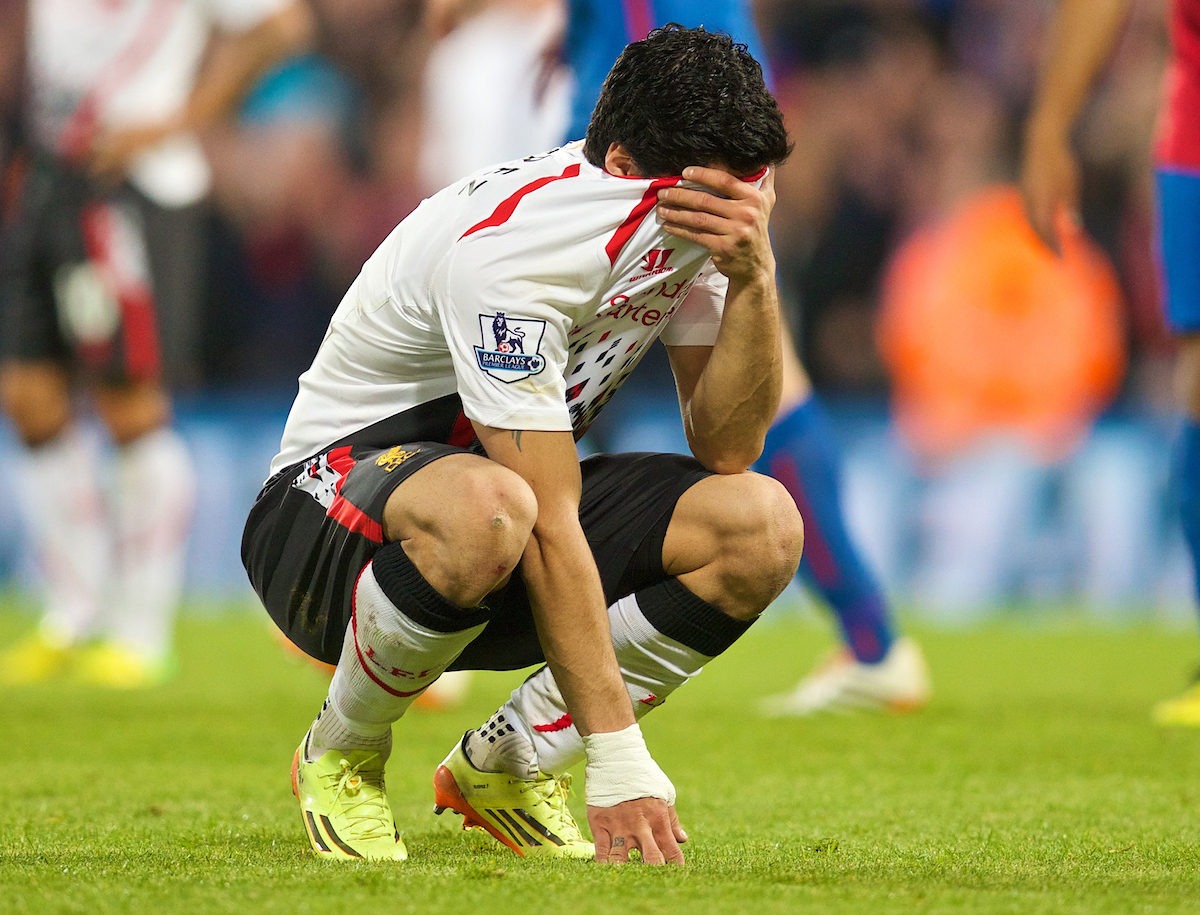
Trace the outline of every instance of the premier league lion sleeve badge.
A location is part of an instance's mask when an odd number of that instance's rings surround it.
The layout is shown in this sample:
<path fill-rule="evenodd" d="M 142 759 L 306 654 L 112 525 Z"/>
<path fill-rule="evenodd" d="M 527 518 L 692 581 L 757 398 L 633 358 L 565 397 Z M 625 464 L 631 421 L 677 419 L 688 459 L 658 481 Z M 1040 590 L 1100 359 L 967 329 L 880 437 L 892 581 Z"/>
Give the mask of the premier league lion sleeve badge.
<path fill-rule="evenodd" d="M 539 352 L 547 326 L 544 320 L 508 317 L 503 311 L 492 315 L 479 314 L 482 345 L 474 347 L 478 365 L 483 372 L 502 382 L 511 383 L 542 372 L 546 363 L 545 358 Z"/>

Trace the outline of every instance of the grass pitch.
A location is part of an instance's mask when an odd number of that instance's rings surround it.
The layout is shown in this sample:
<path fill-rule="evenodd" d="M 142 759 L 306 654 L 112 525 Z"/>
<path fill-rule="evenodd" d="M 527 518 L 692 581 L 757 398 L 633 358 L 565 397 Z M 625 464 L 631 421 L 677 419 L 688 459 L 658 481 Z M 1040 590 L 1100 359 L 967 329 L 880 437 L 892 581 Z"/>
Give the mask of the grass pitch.
<path fill-rule="evenodd" d="M 397 728 L 388 789 L 411 855 L 406 865 L 323 863 L 310 855 L 288 780 L 291 755 L 325 693 L 319 676 L 274 646 L 259 615 L 185 619 L 180 631 L 180 674 L 167 687 L 141 694 L 114 695 L 57 685 L 1 693 L 0 913 L 216 912 L 357 913 L 673 913 L 744 912 L 1096 913 L 1197 912 L 1200 904 L 1200 731 L 1156 731 L 1146 716 L 1152 702 L 1179 689 L 1195 653 L 1194 635 L 1147 628 L 1107 631 L 1084 624 L 999 625 L 971 633 L 919 633 L 934 671 L 937 693 L 931 708 L 911 718 L 843 717 L 768 723 L 753 714 L 754 699 L 792 684 L 829 641 L 825 632 L 794 618 L 764 622 L 643 724 L 650 746 L 679 789 L 681 818 L 692 837 L 682 870 L 521 861 L 478 832 L 462 833 L 457 817 L 432 815 L 431 773 L 458 735 L 495 709 L 520 675 L 482 674 L 463 708 L 440 714 L 411 713 Z M 28 617 L 0 615 L 0 639 L 6 642 L 29 625 Z"/>

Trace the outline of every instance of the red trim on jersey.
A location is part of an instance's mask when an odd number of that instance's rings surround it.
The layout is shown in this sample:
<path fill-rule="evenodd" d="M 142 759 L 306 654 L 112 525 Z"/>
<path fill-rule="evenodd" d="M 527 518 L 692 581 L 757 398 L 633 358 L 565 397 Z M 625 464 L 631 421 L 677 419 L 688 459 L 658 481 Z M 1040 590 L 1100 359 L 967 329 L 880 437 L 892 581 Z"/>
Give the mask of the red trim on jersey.
<path fill-rule="evenodd" d="M 557 180 L 576 177 L 580 174 L 580 164 L 576 163 L 565 168 L 561 175 L 553 176 L 547 176 L 536 180 L 522 187 L 499 204 L 489 217 L 473 226 L 461 235 L 459 241 L 482 229 L 501 226 L 510 219 L 521 200 L 529 194 Z"/>
<path fill-rule="evenodd" d="M 357 533 L 377 543 L 383 543 L 383 533 L 381 523 L 372 518 L 340 494 L 347 476 L 357 462 L 350 454 L 351 446 L 343 446 L 329 452 L 327 459 L 330 468 L 338 474 L 338 481 L 335 488 L 337 493 L 327 512 L 327 516 L 353 533 Z"/>
<path fill-rule="evenodd" d="M 414 696 L 424 691 L 430 684 L 425 685 L 411 692 L 405 692 L 394 689 L 382 681 L 369 667 L 360 646 L 357 634 L 357 589 L 363 575 L 370 564 L 369 562 L 360 572 L 351 595 L 352 612 L 351 623 L 354 643 L 358 659 L 363 670 L 371 680 L 391 695 L 404 698 Z"/>
<path fill-rule="evenodd" d="M 464 411 L 460 410 L 446 444 L 458 447 L 468 448 L 477 438 L 471 420 L 466 416 Z"/>
<path fill-rule="evenodd" d="M 346 476 L 358 462 L 351 455 L 351 446 L 342 446 L 327 452 L 327 463 L 339 476 L 339 481 L 336 488 L 339 493 Z"/>
<path fill-rule="evenodd" d="M 659 190 L 676 185 L 682 180 L 680 177 L 656 178 L 650 184 L 643 196 L 624 221 L 616 230 L 605 247 L 611 265 L 614 265 L 621 251 L 639 227 L 645 218 L 657 204 L 657 197 Z"/>
<path fill-rule="evenodd" d="M 655 14 L 650 0 L 622 0 L 627 36 L 630 43 L 645 39 L 654 27 L 655 19 Z"/>

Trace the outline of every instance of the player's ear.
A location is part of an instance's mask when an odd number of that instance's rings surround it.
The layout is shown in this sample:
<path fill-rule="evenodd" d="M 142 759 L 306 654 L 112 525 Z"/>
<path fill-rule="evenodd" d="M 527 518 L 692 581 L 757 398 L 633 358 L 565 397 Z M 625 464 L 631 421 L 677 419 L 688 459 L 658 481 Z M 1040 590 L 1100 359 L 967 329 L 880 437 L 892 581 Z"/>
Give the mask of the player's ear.
<path fill-rule="evenodd" d="M 625 177 L 640 177 L 640 173 L 637 168 L 632 157 L 621 143 L 613 142 L 606 153 L 604 165 L 606 171 L 614 175 Z"/>

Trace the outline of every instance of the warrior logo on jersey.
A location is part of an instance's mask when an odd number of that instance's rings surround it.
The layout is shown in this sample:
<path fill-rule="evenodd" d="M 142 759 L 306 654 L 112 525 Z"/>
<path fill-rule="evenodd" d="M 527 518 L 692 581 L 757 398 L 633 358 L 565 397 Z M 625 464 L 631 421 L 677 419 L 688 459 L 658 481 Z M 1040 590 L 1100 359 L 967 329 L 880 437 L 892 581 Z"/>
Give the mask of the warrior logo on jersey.
<path fill-rule="evenodd" d="M 545 322 L 541 320 L 512 318 L 503 313 L 491 315 L 479 315 L 482 341 L 484 345 L 474 347 L 479 366 L 485 373 L 503 382 L 510 383 L 541 372 L 545 366 L 545 359 L 538 353 L 545 331 Z"/>
<path fill-rule="evenodd" d="M 629 282 L 635 282 L 658 274 L 674 272 L 675 268 L 668 266 L 668 262 L 674 251 L 671 247 L 666 249 L 652 249 L 644 254 L 637 274 L 629 278 Z"/>

